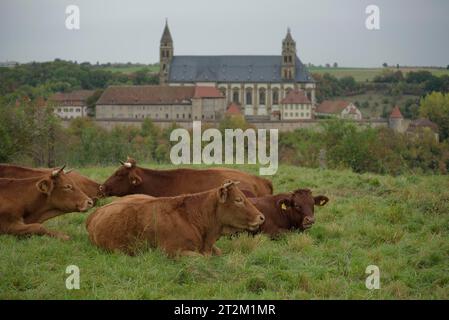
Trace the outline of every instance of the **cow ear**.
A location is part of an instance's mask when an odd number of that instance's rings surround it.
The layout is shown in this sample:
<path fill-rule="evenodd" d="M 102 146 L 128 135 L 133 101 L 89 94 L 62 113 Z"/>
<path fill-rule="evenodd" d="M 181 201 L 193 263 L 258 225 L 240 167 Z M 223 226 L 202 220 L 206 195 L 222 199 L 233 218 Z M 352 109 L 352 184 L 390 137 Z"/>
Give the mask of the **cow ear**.
<path fill-rule="evenodd" d="M 283 198 L 285 199 L 282 199 L 277 202 L 278 206 L 282 212 L 290 208 L 291 206 L 291 199 L 287 198 Z"/>
<path fill-rule="evenodd" d="M 36 186 L 39 192 L 49 195 L 50 195 L 53 189 L 54 185 L 52 179 L 43 179 L 38 182 L 37 182 Z"/>
<path fill-rule="evenodd" d="M 141 184 L 142 184 L 142 178 L 137 174 L 133 172 L 134 173 L 131 173 L 129 177 L 130 181 L 130 182 L 133 186 L 137 186 Z"/>
<path fill-rule="evenodd" d="M 325 197 L 327 196 L 320 195 L 315 197 L 314 196 L 315 205 L 319 206 L 323 206 L 327 204 L 329 202 L 329 198 Z"/>
<path fill-rule="evenodd" d="M 218 190 L 218 198 L 220 203 L 225 203 L 228 197 L 228 188 L 226 187 L 220 187 Z"/>

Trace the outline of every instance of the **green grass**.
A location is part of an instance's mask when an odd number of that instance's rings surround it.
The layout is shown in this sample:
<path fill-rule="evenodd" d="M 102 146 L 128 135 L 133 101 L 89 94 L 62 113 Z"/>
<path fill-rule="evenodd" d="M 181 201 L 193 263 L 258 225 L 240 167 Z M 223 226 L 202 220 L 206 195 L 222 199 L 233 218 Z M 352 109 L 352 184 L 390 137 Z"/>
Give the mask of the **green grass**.
<path fill-rule="evenodd" d="M 322 74 L 328 73 L 338 78 L 341 78 L 347 76 L 352 76 L 357 81 L 362 82 L 369 81 L 373 80 L 375 76 L 380 75 L 385 68 L 349 68 L 341 67 L 337 68 L 313 67 L 309 67 L 309 72 L 313 73 Z M 398 69 L 400 70 L 405 74 L 411 71 L 429 71 L 436 76 L 449 75 L 449 70 L 441 68 L 410 67 L 403 67 Z M 399 70 L 394 67 L 389 68 L 394 71 Z"/>
<path fill-rule="evenodd" d="M 350 172 L 281 166 L 273 179 L 276 193 L 302 187 L 312 188 L 315 194 L 326 194 L 331 200 L 328 206 L 316 210 L 317 224 L 306 233 L 290 233 L 275 241 L 261 235 L 254 237 L 243 235 L 235 239 L 221 238 L 217 244 L 223 251 L 222 257 L 168 259 L 160 250 L 152 250 L 133 257 L 103 252 L 90 244 L 84 225 L 87 214 L 74 213 L 56 218 L 46 223 L 49 228 L 66 232 L 72 237 L 72 241 L 65 242 L 45 237 L 35 237 L 19 240 L 11 236 L 0 235 L 0 299 L 51 299 L 208 299 L 316 299 L 320 298 L 355 299 L 449 299 L 449 179 L 444 176 L 405 176 L 395 177 L 366 174 L 361 175 Z M 380 267 L 381 289 L 371 291 L 365 288 L 365 270 L 368 265 L 376 265 Z M 66 266 L 76 264 L 81 272 L 81 289 L 69 291 L 65 288 Z M 100 181 L 108 177 L 115 167 L 80 169 L 82 173 Z M 243 170 L 256 173 L 256 168 L 244 166 Z"/>

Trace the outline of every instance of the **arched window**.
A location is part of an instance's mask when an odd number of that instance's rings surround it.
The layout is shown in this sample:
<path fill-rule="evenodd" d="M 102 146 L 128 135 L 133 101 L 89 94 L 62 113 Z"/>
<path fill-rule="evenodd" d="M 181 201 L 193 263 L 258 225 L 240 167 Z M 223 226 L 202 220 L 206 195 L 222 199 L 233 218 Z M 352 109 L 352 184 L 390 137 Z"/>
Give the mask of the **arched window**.
<path fill-rule="evenodd" d="M 239 91 L 238 89 L 234 89 L 233 91 L 232 100 L 233 102 L 238 104 L 239 102 Z"/>
<path fill-rule="evenodd" d="M 279 91 L 276 87 L 273 91 L 272 98 L 272 102 L 273 100 L 272 104 L 275 105 L 279 104 Z"/>
<path fill-rule="evenodd" d="M 261 105 L 265 105 L 266 103 L 266 96 L 265 89 L 263 88 L 259 90 L 259 104 Z"/>
<path fill-rule="evenodd" d="M 249 87 L 246 91 L 246 100 L 245 98 L 246 105 L 251 105 L 252 103 L 252 91 Z"/>

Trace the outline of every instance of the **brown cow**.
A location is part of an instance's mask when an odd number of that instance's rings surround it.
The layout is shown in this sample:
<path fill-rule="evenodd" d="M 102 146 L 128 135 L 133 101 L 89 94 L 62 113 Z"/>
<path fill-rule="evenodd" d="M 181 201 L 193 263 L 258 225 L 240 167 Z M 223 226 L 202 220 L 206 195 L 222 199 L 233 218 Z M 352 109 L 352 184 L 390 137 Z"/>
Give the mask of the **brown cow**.
<path fill-rule="evenodd" d="M 56 169 L 38 168 L 30 168 L 21 166 L 5 164 L 0 164 L 0 178 L 11 178 L 20 179 L 41 176 L 47 173 L 50 173 Z M 81 190 L 89 197 L 95 201 L 102 196 L 99 190 L 100 184 L 74 171 L 70 171 L 66 173 L 70 179 L 71 178 L 74 183 L 78 185 Z"/>
<path fill-rule="evenodd" d="M 264 233 L 274 237 L 290 230 L 298 230 L 303 231 L 312 227 L 315 221 L 314 210 L 314 206 L 323 206 L 330 202 L 328 198 L 322 195 L 313 197 L 311 191 L 307 189 L 299 189 L 293 192 L 261 197 L 254 197 L 252 194 L 245 191 L 245 194 L 258 210 L 262 212 L 266 219 L 257 232 Z M 228 234 L 236 233 L 234 230 L 228 229 L 224 231 Z"/>
<path fill-rule="evenodd" d="M 71 179 L 63 172 L 63 168 L 52 172 L 39 177 L 35 177 L 24 179 L 14 179 L 0 178 L 0 234 L 27 235 L 46 235 L 66 240 L 70 238 L 66 235 L 58 232 L 48 230 L 41 224 L 46 220 L 65 213 L 77 211 L 86 211 L 92 207 L 93 201 L 85 195 Z"/>
<path fill-rule="evenodd" d="M 247 190 L 257 196 L 262 196 L 272 194 L 273 190 L 271 181 L 247 173 L 232 169 L 222 168 L 216 168 L 199 170 L 193 169 L 154 170 L 138 167 L 134 159 L 128 158 L 127 162 L 121 162 L 122 166 L 100 187 L 105 196 L 123 196 L 131 194 L 144 194 L 156 197 L 165 197 L 202 192 L 214 188 L 219 187 L 223 180 L 231 180 L 240 181 L 239 189 L 243 190 Z"/>
<path fill-rule="evenodd" d="M 256 230 L 260 224 L 264 221 L 264 217 L 235 185 L 233 181 L 227 181 L 221 187 L 195 194 L 172 197 L 155 198 L 144 195 L 135 195 L 124 197 L 108 205 L 101 207 L 88 217 L 86 224 L 90 239 L 92 243 L 106 250 L 119 250 L 131 255 L 135 254 L 138 244 L 147 244 L 152 247 L 160 247 L 171 256 L 179 255 L 220 255 L 220 251 L 214 244 L 222 234 L 225 227 L 241 230 Z"/>

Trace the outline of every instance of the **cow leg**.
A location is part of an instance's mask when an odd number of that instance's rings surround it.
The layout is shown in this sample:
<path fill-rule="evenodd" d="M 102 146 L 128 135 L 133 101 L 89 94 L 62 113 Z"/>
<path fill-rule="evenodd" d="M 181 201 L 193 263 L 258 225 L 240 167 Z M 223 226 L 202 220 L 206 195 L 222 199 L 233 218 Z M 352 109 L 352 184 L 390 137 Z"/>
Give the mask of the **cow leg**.
<path fill-rule="evenodd" d="M 180 252 L 180 256 L 198 257 L 202 257 L 204 256 L 200 253 L 196 251 L 184 250 Z"/>
<path fill-rule="evenodd" d="M 36 235 L 44 236 L 44 235 L 57 238 L 63 240 L 68 240 L 71 238 L 67 235 L 59 232 L 53 231 L 47 229 L 41 224 L 35 223 L 31 224 L 17 223 L 19 224 L 14 224 L 9 228 L 7 233 L 10 234 L 19 236 Z"/>
<path fill-rule="evenodd" d="M 217 256 L 221 256 L 222 253 L 221 248 L 220 250 L 217 246 L 213 245 L 212 250 L 212 254 Z"/>

